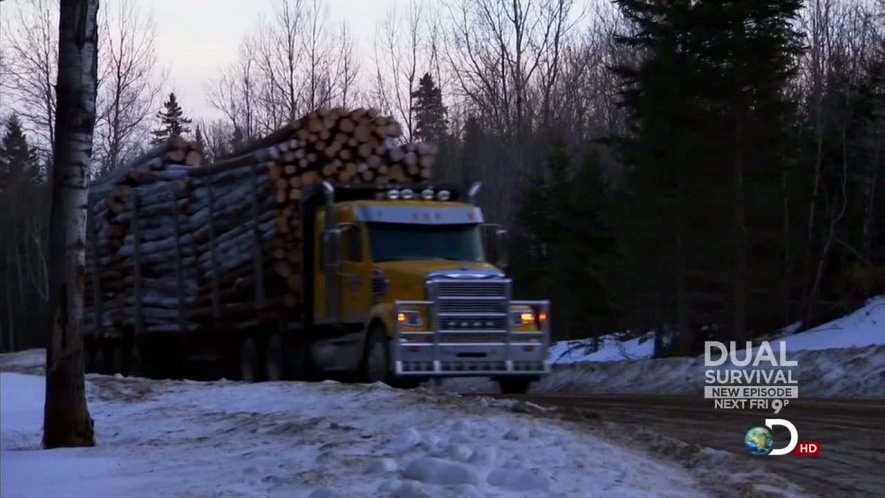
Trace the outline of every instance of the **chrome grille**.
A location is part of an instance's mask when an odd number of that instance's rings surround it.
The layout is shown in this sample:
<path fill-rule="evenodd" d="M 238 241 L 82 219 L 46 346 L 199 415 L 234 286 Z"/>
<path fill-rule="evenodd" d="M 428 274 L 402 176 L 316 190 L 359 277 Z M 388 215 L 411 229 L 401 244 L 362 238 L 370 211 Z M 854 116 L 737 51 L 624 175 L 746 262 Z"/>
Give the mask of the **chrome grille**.
<path fill-rule="evenodd" d="M 497 279 L 493 280 L 469 280 L 441 279 L 433 282 L 431 286 L 433 297 L 436 303 L 437 325 L 443 331 L 494 331 L 500 335 L 508 328 L 509 310 L 509 281 Z M 467 338 L 459 333 L 460 337 L 452 342 L 462 342 Z M 450 342 L 449 338 L 443 341 Z"/>
<path fill-rule="evenodd" d="M 506 303 L 498 300 L 441 300 L 438 305 L 439 312 L 444 313 L 454 312 L 481 313 L 503 313 L 507 311 Z"/>
<path fill-rule="evenodd" d="M 497 297 L 506 298 L 508 282 L 499 280 L 490 281 L 476 280 L 467 281 L 451 280 L 441 280 L 437 282 L 437 297 Z"/>

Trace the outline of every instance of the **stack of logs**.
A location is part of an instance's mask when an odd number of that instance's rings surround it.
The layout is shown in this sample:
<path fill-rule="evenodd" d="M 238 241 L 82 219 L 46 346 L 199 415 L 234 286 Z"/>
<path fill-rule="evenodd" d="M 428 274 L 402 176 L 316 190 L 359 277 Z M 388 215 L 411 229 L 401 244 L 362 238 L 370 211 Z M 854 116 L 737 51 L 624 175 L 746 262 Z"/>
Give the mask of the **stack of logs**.
<path fill-rule="evenodd" d="M 201 168 L 194 146 L 178 139 L 159 146 L 90 187 L 90 240 L 87 264 L 93 270 L 87 295 L 86 320 L 116 330 L 129 326 L 151 332 L 196 329 L 207 323 L 244 324 L 265 310 L 299 313 L 302 300 L 302 231 L 301 200 L 306 189 L 324 180 L 339 184 L 409 185 L 429 180 L 436 148 L 428 144 L 397 144 L 402 132 L 396 121 L 373 110 L 322 109 L 308 114 L 237 152 L 235 156 Z"/>

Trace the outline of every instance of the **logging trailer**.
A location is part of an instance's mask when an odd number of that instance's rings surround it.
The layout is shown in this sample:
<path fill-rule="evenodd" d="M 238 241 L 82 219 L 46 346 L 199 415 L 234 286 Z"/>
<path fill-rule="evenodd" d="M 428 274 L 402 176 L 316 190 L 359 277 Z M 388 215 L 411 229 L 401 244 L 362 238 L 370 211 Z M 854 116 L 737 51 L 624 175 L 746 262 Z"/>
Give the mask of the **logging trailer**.
<path fill-rule="evenodd" d="M 188 327 L 179 319 L 180 326 L 167 329 L 145 327 L 144 289 L 139 250 L 139 204 L 136 198 L 131 209 L 134 243 L 131 273 L 134 314 L 125 327 L 104 325 L 101 280 L 102 263 L 91 246 L 91 310 L 96 318 L 83 334 L 89 372 L 143 374 L 154 377 L 198 376 L 208 363 L 219 367 L 220 375 L 251 381 L 318 378 L 324 374 L 407 387 L 435 377 L 486 376 L 498 382 L 503 392 L 519 393 L 548 371 L 549 301 L 513 301 L 511 281 L 503 271 L 507 264 L 506 233 L 501 227 L 485 223 L 475 199 L 480 184 L 474 183 L 464 196 L 455 189 L 416 185 L 409 186 L 333 184 L 323 181 L 304 187 L 300 200 L 301 234 L 299 284 L 304 296 L 297 309 L 273 304 L 273 291 L 265 288 L 263 253 L 258 235 L 250 248 L 255 273 L 245 280 L 254 292 L 254 312 L 249 320 L 230 320 L 220 297 L 230 283 L 218 280 L 219 257 L 211 245 L 211 315 L 198 327 Z M 177 317 L 185 316 L 186 260 L 181 257 L 183 242 L 176 220 L 174 230 L 175 246 L 168 277 L 177 287 Z M 216 222 L 210 207 L 207 224 L 210 236 Z M 97 224 L 93 222 L 88 242 L 95 245 Z M 179 199 L 171 195 L 168 209 L 176 211 Z M 90 218 L 94 215 L 94 196 L 90 196 Z M 251 222 L 258 230 L 257 208 Z"/>

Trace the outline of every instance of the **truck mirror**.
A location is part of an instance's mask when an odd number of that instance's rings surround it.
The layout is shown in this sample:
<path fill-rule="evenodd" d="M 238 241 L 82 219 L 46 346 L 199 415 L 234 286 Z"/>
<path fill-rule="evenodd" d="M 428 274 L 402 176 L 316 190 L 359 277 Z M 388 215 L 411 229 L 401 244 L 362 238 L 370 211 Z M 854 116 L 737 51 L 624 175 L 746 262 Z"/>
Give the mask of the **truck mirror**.
<path fill-rule="evenodd" d="M 325 267 L 336 267 L 340 265 L 341 255 L 341 230 L 336 228 L 324 230 L 323 251 L 323 263 Z"/>
<path fill-rule="evenodd" d="M 482 224 L 481 229 L 482 244 L 486 257 L 486 261 L 504 269 L 508 264 L 507 245 L 507 231 L 496 224 Z"/>
<path fill-rule="evenodd" d="M 503 269 L 507 267 L 509 263 L 508 252 L 508 243 L 507 230 L 499 228 L 495 232 L 495 241 L 496 265 Z"/>

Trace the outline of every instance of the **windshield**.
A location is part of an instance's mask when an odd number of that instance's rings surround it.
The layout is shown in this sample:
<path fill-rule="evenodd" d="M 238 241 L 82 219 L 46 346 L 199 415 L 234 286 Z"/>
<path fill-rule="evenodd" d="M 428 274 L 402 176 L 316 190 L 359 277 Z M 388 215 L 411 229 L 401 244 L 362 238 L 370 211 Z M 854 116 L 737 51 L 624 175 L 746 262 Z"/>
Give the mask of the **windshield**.
<path fill-rule="evenodd" d="M 404 260 L 432 260 L 436 259 L 481 262 L 483 258 L 480 235 L 477 224 L 438 225 L 386 223 L 369 223 L 369 234 L 373 260 L 377 262 Z"/>

